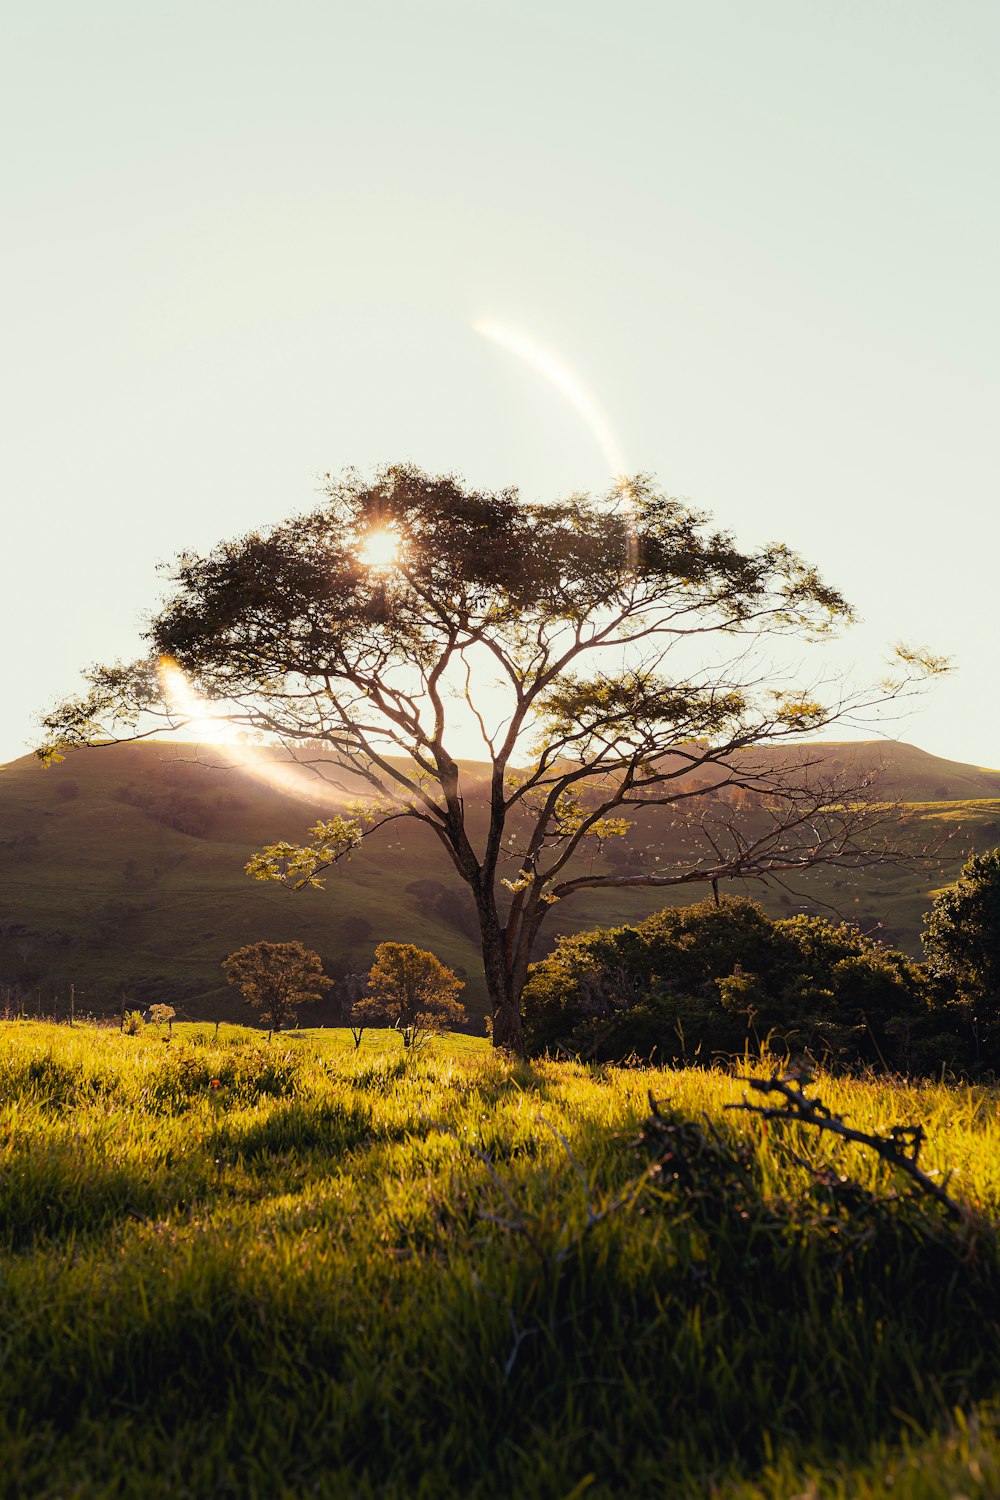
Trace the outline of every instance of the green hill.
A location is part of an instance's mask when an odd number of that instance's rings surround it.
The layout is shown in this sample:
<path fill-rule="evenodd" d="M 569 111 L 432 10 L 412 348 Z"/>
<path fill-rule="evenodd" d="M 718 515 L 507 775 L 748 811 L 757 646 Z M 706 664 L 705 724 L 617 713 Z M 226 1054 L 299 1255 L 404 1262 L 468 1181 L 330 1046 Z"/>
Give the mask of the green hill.
<path fill-rule="evenodd" d="M 431 832 L 406 821 L 378 834 L 349 863 L 331 874 L 326 890 L 294 893 L 249 881 L 242 869 L 250 853 L 273 839 L 302 837 L 309 824 L 357 789 L 332 787 L 311 769 L 292 766 L 281 752 L 263 748 L 242 752 L 251 771 L 228 765 L 219 747 L 150 741 L 78 752 L 50 770 L 26 756 L 0 769 L 0 983 L 27 989 L 47 1014 L 75 983 L 78 1008 L 100 1014 L 118 1008 L 123 984 L 132 1003 L 168 1000 L 193 1015 L 242 1016 L 242 1002 L 221 980 L 219 961 L 234 948 L 259 938 L 301 941 L 319 952 L 335 973 L 367 968 L 375 944 L 390 938 L 426 946 L 467 977 L 466 1002 L 478 1016 L 486 1007 L 470 900 Z M 1000 843 L 1000 773 L 939 759 L 905 744 L 876 742 L 804 747 L 797 753 L 833 769 L 884 763 L 886 790 L 908 803 L 909 836 L 918 844 L 947 837 L 944 860 L 931 876 L 889 866 L 860 874 L 820 869 L 794 882 L 794 889 L 751 889 L 775 915 L 804 909 L 840 914 L 914 952 L 930 890 L 951 880 L 969 851 Z M 703 886 L 667 892 L 632 888 L 577 897 L 554 910 L 544 936 L 637 919 L 669 903 L 701 899 Z M 653 808 L 605 858 L 654 869 L 658 857 L 681 853 L 667 814 Z M 466 765 L 467 801 L 475 824 L 476 788 L 486 767 Z"/>

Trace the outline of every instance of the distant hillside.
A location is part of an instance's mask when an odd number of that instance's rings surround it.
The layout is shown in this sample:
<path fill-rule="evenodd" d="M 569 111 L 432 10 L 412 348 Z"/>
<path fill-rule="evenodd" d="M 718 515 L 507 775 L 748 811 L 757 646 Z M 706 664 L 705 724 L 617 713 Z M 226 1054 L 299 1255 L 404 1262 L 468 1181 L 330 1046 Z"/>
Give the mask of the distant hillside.
<path fill-rule="evenodd" d="M 151 741 L 78 752 L 48 771 L 28 756 L 0 768 L 0 981 L 41 992 L 45 1010 L 75 982 L 79 1007 L 101 1013 L 117 1008 L 122 984 L 136 1004 L 165 999 L 197 1016 L 245 1014 L 237 995 L 221 981 L 220 962 L 234 948 L 259 938 L 300 941 L 319 951 L 333 974 L 367 969 L 375 943 L 388 939 L 418 942 L 467 975 L 467 1004 L 480 1015 L 485 1007 L 471 902 L 432 834 L 414 824 L 396 824 L 328 878 L 327 890 L 296 893 L 249 881 L 242 869 L 250 852 L 280 837 L 296 838 L 344 795 L 274 750 L 243 751 L 255 772 L 229 768 L 217 747 Z M 1000 844 L 1000 772 L 945 761 L 903 743 L 813 745 L 798 752 L 804 759 L 819 756 L 832 767 L 884 765 L 886 790 L 910 804 L 911 832 L 917 841 L 950 835 L 946 860 L 933 880 L 889 867 L 859 876 L 820 870 L 796 882 L 794 892 L 751 889 L 775 915 L 807 910 L 841 914 L 915 952 L 930 885 L 946 884 L 971 849 Z M 703 886 L 669 891 L 630 889 L 577 897 L 554 909 L 545 936 L 636 919 L 667 905 L 702 899 Z M 668 818 L 652 809 L 607 857 L 649 867 L 672 845 Z M 464 767 L 473 824 L 479 767 Z"/>
<path fill-rule="evenodd" d="M 1000 771 L 946 760 L 901 741 L 863 741 L 859 742 L 832 742 L 806 746 L 787 747 L 780 752 L 782 761 L 788 759 L 793 751 L 805 760 L 818 756 L 834 770 L 848 770 L 852 768 L 882 769 L 882 789 L 888 795 L 912 803 L 1000 799 Z"/>

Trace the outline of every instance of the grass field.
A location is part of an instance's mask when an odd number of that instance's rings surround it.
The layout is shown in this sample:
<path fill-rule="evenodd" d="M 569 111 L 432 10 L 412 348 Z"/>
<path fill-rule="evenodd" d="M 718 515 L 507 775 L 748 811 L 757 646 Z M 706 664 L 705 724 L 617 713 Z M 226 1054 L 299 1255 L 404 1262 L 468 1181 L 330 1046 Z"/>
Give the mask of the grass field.
<path fill-rule="evenodd" d="M 234 1027 L 175 1027 L 173 1037 L 17 1022 L 0 1026 L 0 1307 L 0 1494 L 46 1497 L 152 1496 L 490 1497 L 653 1496 L 970 1498 L 999 1494 L 1000 1095 L 984 1088 L 820 1079 L 823 1099 L 865 1129 L 921 1121 L 929 1135 L 926 1166 L 955 1171 L 949 1188 L 968 1210 L 956 1223 L 859 1148 L 724 1109 L 745 1087 L 726 1073 L 581 1068 L 571 1063 L 509 1064 L 469 1037 L 443 1038 L 413 1057 L 394 1035 L 367 1033 L 358 1053 L 346 1033 L 302 1033 L 274 1040 Z M 666 1121 L 641 1143 L 652 1090 Z"/>

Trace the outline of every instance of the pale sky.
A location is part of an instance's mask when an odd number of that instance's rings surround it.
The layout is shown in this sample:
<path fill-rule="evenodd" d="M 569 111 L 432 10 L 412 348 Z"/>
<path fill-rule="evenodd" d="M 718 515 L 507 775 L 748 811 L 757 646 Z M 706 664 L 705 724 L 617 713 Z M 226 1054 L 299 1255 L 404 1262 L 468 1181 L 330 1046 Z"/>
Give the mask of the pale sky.
<path fill-rule="evenodd" d="M 516 485 L 531 499 L 606 487 L 613 454 L 714 515 L 747 545 L 782 539 L 816 562 L 865 617 L 838 657 L 862 679 L 881 674 L 884 648 L 899 637 L 955 657 L 959 670 L 888 731 L 944 756 L 1000 767 L 1000 695 L 996 690 L 998 236 L 1000 5 L 936 0 L 489 0 L 257 0 L 35 0 L 8 10 L 0 45 L 0 112 L 3 116 L 3 549 L 0 591 L 5 658 L 0 760 L 22 754 L 39 736 L 32 717 L 77 688 L 82 665 L 138 652 L 141 616 L 159 597 L 156 562 L 309 507 L 322 473 L 407 459 L 482 487 Z"/>

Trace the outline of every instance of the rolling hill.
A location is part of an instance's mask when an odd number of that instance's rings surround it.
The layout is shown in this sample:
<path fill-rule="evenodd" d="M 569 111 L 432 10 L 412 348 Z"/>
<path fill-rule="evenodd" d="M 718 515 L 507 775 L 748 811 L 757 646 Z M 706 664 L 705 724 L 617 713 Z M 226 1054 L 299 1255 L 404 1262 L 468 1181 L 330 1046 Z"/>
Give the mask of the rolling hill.
<path fill-rule="evenodd" d="M 100 1014 L 117 1010 L 124 984 L 130 1005 L 166 1000 L 193 1017 L 244 1017 L 243 1003 L 222 981 L 219 964 L 231 950 L 255 939 L 300 940 L 320 953 L 334 974 L 367 969 L 375 943 L 392 938 L 430 948 L 467 977 L 466 1003 L 478 1018 L 486 1008 L 470 900 L 431 832 L 405 822 L 378 834 L 319 891 L 294 892 L 249 881 L 242 869 L 250 852 L 277 838 L 295 839 L 345 795 L 272 749 L 241 750 L 244 766 L 229 765 L 218 747 L 149 741 L 78 752 L 48 771 L 29 755 L 0 768 L 0 985 L 16 986 L 48 1015 L 75 984 L 78 1009 Z M 818 869 L 785 890 L 753 889 L 773 915 L 812 910 L 841 915 L 915 953 L 931 889 L 947 883 L 970 852 L 1000 843 L 1000 772 L 943 760 L 904 743 L 879 742 L 809 746 L 832 766 L 883 764 L 885 790 L 907 803 L 911 834 L 918 843 L 946 838 L 942 859 L 932 876 L 890 866 L 858 874 Z M 706 889 L 696 886 L 667 892 L 638 888 L 580 895 L 554 909 L 544 937 L 637 919 L 667 904 L 698 900 Z M 651 809 L 609 857 L 649 866 L 672 845 L 669 818 Z M 464 766 L 472 815 L 484 767 Z"/>

